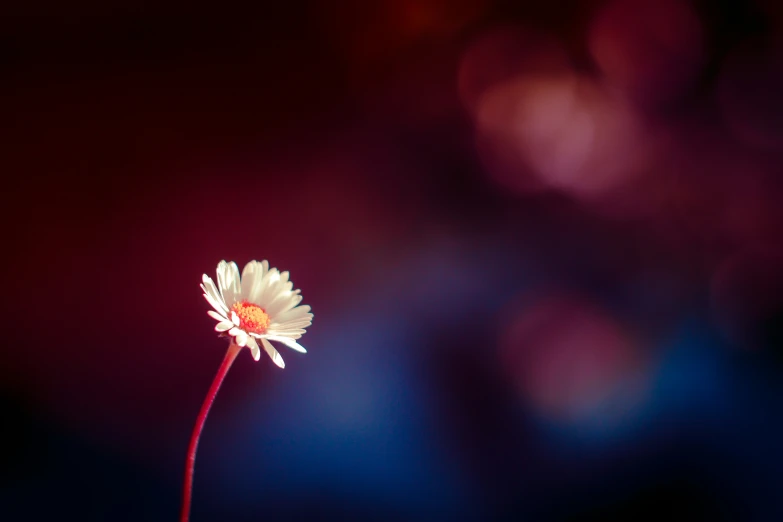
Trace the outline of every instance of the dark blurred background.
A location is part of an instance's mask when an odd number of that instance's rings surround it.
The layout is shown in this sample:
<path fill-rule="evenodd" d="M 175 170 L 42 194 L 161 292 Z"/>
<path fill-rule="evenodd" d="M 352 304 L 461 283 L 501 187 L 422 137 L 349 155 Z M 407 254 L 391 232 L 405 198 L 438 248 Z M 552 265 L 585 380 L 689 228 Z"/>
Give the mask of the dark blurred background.
<path fill-rule="evenodd" d="M 177 520 L 185 449 L 198 409 L 227 347 L 216 335 L 198 284 L 222 260 L 265 259 L 290 274 L 316 316 L 303 340 L 307 356 L 285 350 L 286 370 L 242 353 L 225 381 L 204 430 L 196 467 L 192 521 L 349 520 L 783 520 L 783 349 L 783 246 L 779 240 L 783 217 L 783 10 L 776 0 L 568 0 L 548 2 L 465 0 L 281 3 L 254 8 L 118 5 L 79 0 L 60 4 L 20 3 L 2 8 L 0 31 L 4 268 L 4 345 L 0 361 L 4 437 L 0 497 L 1 520 Z"/>

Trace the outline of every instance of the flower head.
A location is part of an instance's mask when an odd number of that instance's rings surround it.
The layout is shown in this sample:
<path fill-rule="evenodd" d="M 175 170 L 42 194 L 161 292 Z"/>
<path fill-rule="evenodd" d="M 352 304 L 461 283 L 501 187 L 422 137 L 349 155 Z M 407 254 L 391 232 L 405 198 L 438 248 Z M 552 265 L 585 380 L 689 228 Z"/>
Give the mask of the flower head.
<path fill-rule="evenodd" d="M 201 287 L 205 298 L 214 309 L 206 312 L 218 322 L 214 329 L 233 337 L 233 341 L 240 347 L 248 346 L 255 361 L 260 359 L 259 342 L 275 364 L 284 369 L 284 360 L 269 341 L 279 342 L 299 352 L 307 352 L 297 341 L 313 321 L 309 306 L 299 306 L 302 299 L 299 290 L 294 290 L 287 271 L 281 273 L 275 268 L 269 268 L 269 263 L 265 260 L 261 262 L 251 261 L 245 266 L 241 278 L 236 263 L 223 261 L 218 264 L 217 271 L 218 287 L 207 274 L 203 274 Z"/>

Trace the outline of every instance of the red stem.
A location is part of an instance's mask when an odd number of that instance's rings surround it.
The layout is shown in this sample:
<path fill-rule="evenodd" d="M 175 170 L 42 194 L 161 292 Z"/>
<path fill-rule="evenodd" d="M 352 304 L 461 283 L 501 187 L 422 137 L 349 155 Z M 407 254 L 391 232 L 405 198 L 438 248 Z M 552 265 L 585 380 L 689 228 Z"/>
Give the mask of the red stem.
<path fill-rule="evenodd" d="M 186 459 L 184 481 L 183 497 L 180 522 L 188 522 L 190 509 L 195 461 L 196 452 L 199 440 L 206 418 L 218 391 L 224 378 L 239 352 L 242 349 L 232 341 L 224 358 L 224 359 L 215 377 L 199 412 L 190 441 Z"/>

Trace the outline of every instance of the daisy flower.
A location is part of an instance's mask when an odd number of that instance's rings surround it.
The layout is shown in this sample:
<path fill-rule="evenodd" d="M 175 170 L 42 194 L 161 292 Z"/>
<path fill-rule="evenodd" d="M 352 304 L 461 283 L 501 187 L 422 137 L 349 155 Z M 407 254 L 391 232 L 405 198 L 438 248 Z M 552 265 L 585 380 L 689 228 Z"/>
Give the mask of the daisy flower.
<path fill-rule="evenodd" d="M 309 306 L 299 306 L 302 299 L 299 290 L 293 290 L 293 284 L 289 280 L 289 273 L 270 269 L 267 260 L 262 262 L 252 261 L 245 266 L 241 279 L 236 263 L 221 261 L 217 268 L 218 286 L 204 273 L 201 287 L 206 299 L 214 309 L 207 313 L 218 321 L 215 330 L 231 338 L 227 352 L 209 389 L 197 417 L 188 448 L 185 465 L 182 506 L 180 514 L 180 522 L 189 522 L 196 454 L 200 437 L 209 411 L 223 380 L 242 347 L 248 347 L 254 359 L 259 361 L 260 355 L 259 341 L 275 364 L 283 368 L 285 362 L 269 341 L 278 342 L 303 353 L 307 352 L 297 341 L 311 323 L 313 315 Z"/>
<path fill-rule="evenodd" d="M 207 312 L 217 323 L 215 330 L 231 337 L 238 347 L 248 347 L 256 362 L 260 357 L 260 344 L 275 364 L 284 369 L 284 361 L 271 342 L 280 343 L 303 354 L 307 352 L 297 341 L 311 324 L 313 315 L 309 306 L 299 306 L 302 300 L 299 290 L 293 290 L 293 284 L 289 279 L 289 272 L 280 272 L 275 268 L 270 268 L 268 261 L 251 261 L 245 266 L 240 279 L 237 265 L 233 262 L 220 261 L 217 268 L 217 287 L 209 276 L 203 274 L 201 287 L 205 298 L 214 309 Z"/>

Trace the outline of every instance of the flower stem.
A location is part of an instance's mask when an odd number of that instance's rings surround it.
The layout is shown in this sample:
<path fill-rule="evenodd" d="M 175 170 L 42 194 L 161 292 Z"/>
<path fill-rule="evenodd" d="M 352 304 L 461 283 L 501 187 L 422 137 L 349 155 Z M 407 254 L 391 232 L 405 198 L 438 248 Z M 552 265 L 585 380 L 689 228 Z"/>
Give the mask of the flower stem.
<path fill-rule="evenodd" d="M 185 466 L 183 495 L 180 522 L 188 522 L 190 509 L 195 461 L 196 452 L 199 440 L 206 418 L 218 391 L 224 378 L 239 352 L 242 349 L 232 340 L 226 354 L 206 396 L 199 413 L 191 437 L 187 454 Z"/>

